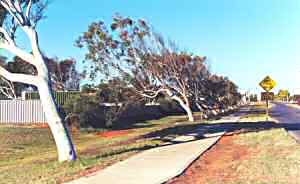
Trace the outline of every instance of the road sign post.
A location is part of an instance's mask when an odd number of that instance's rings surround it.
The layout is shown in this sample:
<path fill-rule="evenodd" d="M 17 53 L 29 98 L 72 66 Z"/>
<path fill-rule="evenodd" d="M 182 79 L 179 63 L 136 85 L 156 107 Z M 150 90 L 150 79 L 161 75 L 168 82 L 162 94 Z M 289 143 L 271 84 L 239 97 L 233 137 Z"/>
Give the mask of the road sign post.
<path fill-rule="evenodd" d="M 266 115 L 268 119 L 269 113 L 269 92 L 267 92 L 266 105 Z"/>
<path fill-rule="evenodd" d="M 267 119 L 268 121 L 269 111 L 269 91 L 270 91 L 276 86 L 276 82 L 270 77 L 268 76 L 264 78 L 259 84 L 266 92 L 267 93 L 266 96 L 266 113 Z"/>

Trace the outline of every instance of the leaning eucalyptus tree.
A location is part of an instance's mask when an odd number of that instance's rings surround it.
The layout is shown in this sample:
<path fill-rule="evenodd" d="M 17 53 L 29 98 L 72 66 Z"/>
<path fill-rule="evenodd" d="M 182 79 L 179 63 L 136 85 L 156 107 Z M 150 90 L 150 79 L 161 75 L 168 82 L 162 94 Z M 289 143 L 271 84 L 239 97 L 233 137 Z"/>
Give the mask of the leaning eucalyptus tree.
<path fill-rule="evenodd" d="M 142 73 L 142 71 L 137 72 L 135 77 L 140 84 L 144 84 L 140 94 L 146 97 L 155 98 L 159 93 L 163 93 L 167 95 L 173 100 L 177 101 L 180 105 L 186 112 L 190 121 L 194 121 L 194 119 L 191 107 L 191 102 L 193 99 L 193 86 L 189 85 L 195 80 L 194 76 L 201 71 L 204 66 L 205 57 L 193 56 L 189 54 L 182 52 L 177 53 L 177 52 L 164 51 L 164 53 L 160 56 L 149 56 L 145 59 L 148 61 L 146 67 L 142 70 L 146 73 Z M 148 81 L 148 75 L 158 81 L 157 87 L 145 89 L 144 87 L 146 83 L 142 81 Z"/>
<path fill-rule="evenodd" d="M 199 111 L 203 112 L 203 111 L 208 107 L 204 108 L 206 106 L 207 102 L 207 98 L 210 94 L 210 92 L 207 85 L 210 74 L 210 73 L 207 66 L 206 67 L 205 63 L 202 63 L 201 67 L 196 67 L 199 69 L 196 71 L 194 71 L 190 73 L 192 80 L 189 80 L 189 84 L 191 91 L 192 98 L 195 104 Z"/>
<path fill-rule="evenodd" d="M 0 66 L 0 76 L 1 76 L 12 82 L 17 82 L 32 85 L 37 87 L 40 95 L 43 107 L 48 123 L 53 135 L 57 148 L 59 161 L 68 161 L 76 159 L 76 155 L 70 136 L 60 115 L 52 94 L 51 85 L 48 68 L 46 61 L 44 58 L 39 45 L 38 35 L 36 29 L 37 23 L 44 17 L 43 13 L 46 6 L 47 2 L 44 2 L 36 0 L 0 0 L 1 6 L 5 13 L 5 18 L 4 22 L 0 28 L 1 38 L 0 48 L 4 49 L 12 54 L 17 56 L 29 64 L 33 65 L 37 71 L 36 75 L 32 74 L 12 73 Z M 20 48 L 16 41 L 16 31 L 19 29 L 25 33 L 29 39 L 31 47 L 29 51 Z"/>
<path fill-rule="evenodd" d="M 117 76 L 127 81 L 129 86 L 133 87 L 137 94 L 146 98 L 155 98 L 160 94 L 164 94 L 180 104 L 188 115 L 190 121 L 194 121 L 190 103 L 190 97 L 189 80 L 191 80 L 191 68 L 201 66 L 205 58 L 188 54 L 180 51 L 170 42 L 166 42 L 164 38 L 153 31 L 153 30 L 145 21 L 141 20 L 135 21 L 129 18 L 125 18 L 120 16 L 115 16 L 109 28 L 102 22 L 96 22 L 91 24 L 88 29 L 77 41 L 77 46 L 81 48 L 85 48 L 87 51 L 85 58 L 89 66 L 88 73 L 92 79 L 100 76 L 108 79 Z"/>
<path fill-rule="evenodd" d="M 227 109 L 230 106 L 236 105 L 240 101 L 241 97 L 240 93 L 238 91 L 238 87 L 235 83 L 231 81 L 226 77 L 215 75 L 211 75 L 208 81 L 208 87 L 211 92 L 211 96 L 214 100 L 216 105 L 217 104 L 222 105 L 223 107 Z"/>

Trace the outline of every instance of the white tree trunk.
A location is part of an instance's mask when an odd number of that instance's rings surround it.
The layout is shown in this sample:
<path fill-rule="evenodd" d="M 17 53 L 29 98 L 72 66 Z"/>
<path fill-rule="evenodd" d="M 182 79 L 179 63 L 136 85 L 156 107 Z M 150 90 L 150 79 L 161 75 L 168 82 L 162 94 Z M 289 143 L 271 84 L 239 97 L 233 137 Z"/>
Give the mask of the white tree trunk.
<path fill-rule="evenodd" d="M 50 86 L 47 80 L 43 80 L 45 81 L 40 81 L 37 87 L 39 91 L 40 97 L 46 117 L 57 147 L 58 157 L 58 158 L 60 162 L 64 161 L 68 161 L 75 160 L 76 158 L 76 153 L 73 145 L 71 141 L 70 135 L 62 119 L 59 114 L 56 104 L 54 100 Z"/>
<path fill-rule="evenodd" d="M 139 93 L 143 96 L 149 98 L 153 98 L 157 97 L 158 94 L 163 92 L 167 94 L 170 98 L 178 102 L 181 106 L 186 112 L 188 116 L 189 121 L 194 122 L 194 118 L 193 115 L 189 102 L 188 98 L 186 96 L 182 97 L 185 99 L 185 102 L 179 97 L 173 94 L 170 89 L 164 88 L 160 88 L 162 89 L 156 90 L 154 95 L 148 95 L 143 93 Z"/>
<path fill-rule="evenodd" d="M 38 72 L 37 76 L 33 75 L 11 73 L 4 68 L 0 66 L 0 75 L 13 82 L 18 82 L 33 85 L 39 88 L 38 89 L 44 112 L 45 112 L 46 118 L 52 133 L 57 147 L 59 161 L 70 161 L 76 159 L 76 153 L 69 134 L 61 117 L 60 116 L 54 99 L 52 93 L 47 65 L 39 48 L 38 37 L 36 32 L 33 28 L 26 26 L 21 27 L 25 33 L 26 33 L 31 43 L 32 49 L 32 54 L 27 53 L 24 51 L 18 48 L 12 43 L 2 43 L 0 46 L 5 49 L 9 51 L 23 59 L 27 62 L 35 66 Z"/>
<path fill-rule="evenodd" d="M 76 154 L 68 132 L 60 116 L 52 94 L 48 69 L 39 46 L 38 36 L 35 27 L 36 23 L 37 23 L 31 15 L 32 1 L 30 1 L 23 7 L 21 1 L 7 0 L 0 0 L 0 5 L 12 16 L 12 26 L 19 26 L 27 35 L 30 41 L 32 52 L 28 52 L 18 47 L 14 39 L 15 37 L 14 31 L 8 32 L 6 28 L 1 25 L 0 30 L 1 35 L 0 48 L 8 51 L 24 60 L 26 62 L 35 66 L 37 70 L 38 75 L 32 75 L 12 73 L 8 71 L 3 67 L 0 66 L 0 75 L 12 82 L 18 82 L 33 85 L 38 88 L 43 108 L 50 128 L 57 146 L 59 161 L 76 160 Z"/>
<path fill-rule="evenodd" d="M 171 96 L 171 98 L 177 101 L 186 112 L 188 116 L 188 120 L 191 122 L 194 122 L 195 121 L 193 115 L 192 111 L 188 102 L 186 103 L 180 98 L 179 97 L 174 95 L 175 96 Z"/>
<path fill-rule="evenodd" d="M 23 29 L 27 34 L 31 42 L 32 50 L 35 60 L 35 65 L 38 71 L 38 77 L 39 79 L 37 85 L 41 100 L 42 104 L 48 123 L 53 135 L 57 148 L 59 161 L 69 161 L 76 160 L 76 153 L 72 142 L 69 134 L 62 119 L 59 114 L 52 92 L 50 84 L 50 80 L 48 68 L 39 47 L 38 36 L 35 30 L 29 27 L 23 27 Z"/>
<path fill-rule="evenodd" d="M 191 109 L 189 105 L 181 105 L 185 110 L 187 112 L 189 121 L 192 122 L 196 121 L 195 120 Z"/>
<path fill-rule="evenodd" d="M 74 148 L 67 130 L 58 112 L 57 107 L 55 103 L 49 83 L 48 78 L 41 76 L 36 76 L 21 74 L 16 74 L 8 72 L 7 70 L 0 66 L 0 75 L 13 82 L 19 82 L 37 86 L 38 88 L 44 112 L 45 112 L 46 118 L 53 135 L 55 142 L 57 146 L 58 154 L 59 161 L 70 161 L 76 159 L 76 153 Z"/>
<path fill-rule="evenodd" d="M 203 118 L 204 110 L 198 102 L 196 102 L 196 105 L 198 109 L 201 113 L 201 121 Z"/>
<path fill-rule="evenodd" d="M 203 112 L 203 109 L 199 103 L 196 103 L 196 105 L 199 111 L 202 112 Z"/>

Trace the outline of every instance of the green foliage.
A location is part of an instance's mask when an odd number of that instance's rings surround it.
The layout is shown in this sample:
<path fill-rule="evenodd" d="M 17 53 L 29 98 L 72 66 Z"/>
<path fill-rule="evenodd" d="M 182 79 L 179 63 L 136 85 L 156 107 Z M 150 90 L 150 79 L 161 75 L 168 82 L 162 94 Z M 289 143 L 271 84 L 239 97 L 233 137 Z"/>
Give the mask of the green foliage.
<path fill-rule="evenodd" d="M 85 128 L 111 128 L 114 122 L 118 121 L 124 110 L 126 110 L 125 106 L 120 106 L 114 103 L 107 103 L 111 105 L 106 106 L 99 101 L 99 96 L 90 96 L 86 94 L 84 95 L 77 96 L 68 100 L 62 108 L 67 115 L 77 116 L 78 121 L 70 122 L 72 124 L 76 127 Z"/>
<path fill-rule="evenodd" d="M 97 92 L 97 91 L 96 87 L 92 84 L 84 84 L 81 88 L 81 92 L 84 93 L 93 93 Z"/>
<path fill-rule="evenodd" d="M 159 98 L 157 102 L 158 103 L 160 104 L 160 108 L 163 113 L 168 114 L 177 113 L 182 111 L 182 110 L 179 104 L 176 102 L 170 99 L 163 98 Z"/>
<path fill-rule="evenodd" d="M 79 121 L 73 122 L 69 122 L 74 125 L 72 126 L 83 128 L 94 128 L 105 127 L 103 124 L 103 110 L 100 106 L 95 97 L 96 96 L 87 96 L 82 95 L 78 96 L 75 96 L 67 101 L 63 107 L 64 112 L 68 115 L 72 114 L 73 116 L 77 116 Z M 75 125 L 73 124 L 76 123 Z"/>
<path fill-rule="evenodd" d="M 110 80 L 106 83 L 102 83 L 97 86 L 98 91 L 97 92 L 97 99 L 102 103 L 117 103 L 115 104 L 121 103 L 125 104 L 129 103 L 133 103 L 144 100 L 137 95 L 132 87 L 128 87 L 126 83 L 122 80 L 118 78 L 113 78 L 115 79 Z"/>
<path fill-rule="evenodd" d="M 228 106 L 237 105 L 241 98 L 241 96 L 239 92 L 238 93 L 238 88 L 235 83 L 234 83 L 226 77 L 215 75 L 211 75 L 207 82 L 207 86 L 210 96 L 211 99 L 214 99 L 215 103 L 220 105 L 221 104 L 225 106 Z"/>
<path fill-rule="evenodd" d="M 125 111 L 127 111 L 130 106 L 135 105 L 136 105 L 142 102 L 138 95 L 136 95 L 132 88 L 127 86 L 126 83 L 118 78 L 113 78 L 115 79 L 110 80 L 106 83 L 102 83 L 98 85 L 97 100 L 101 103 L 108 103 L 112 106 L 104 108 L 104 114 L 106 125 L 107 127 L 111 127 L 115 121 L 116 122 L 120 118 Z"/>
<path fill-rule="evenodd" d="M 127 110 L 129 106 L 138 102 L 134 98 L 134 96 L 130 89 L 124 86 L 122 82 L 117 80 L 112 80 L 107 83 L 100 84 L 97 88 L 86 85 L 82 91 L 80 96 L 73 98 L 68 99 L 63 108 L 66 114 L 74 114 L 78 116 L 79 120 L 79 125 L 75 125 L 83 128 L 92 127 L 104 128 L 104 127 L 108 128 L 112 127 L 114 122 L 118 121 L 121 116 L 123 112 Z M 93 89 L 93 91 L 90 90 Z"/>

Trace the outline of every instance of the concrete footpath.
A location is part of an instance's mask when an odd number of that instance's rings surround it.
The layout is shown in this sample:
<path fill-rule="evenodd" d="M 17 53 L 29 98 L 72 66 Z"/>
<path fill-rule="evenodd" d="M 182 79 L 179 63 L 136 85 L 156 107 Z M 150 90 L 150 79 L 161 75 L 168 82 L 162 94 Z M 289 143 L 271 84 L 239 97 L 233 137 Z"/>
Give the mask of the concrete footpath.
<path fill-rule="evenodd" d="M 218 141 L 225 132 L 221 132 L 214 134 L 203 134 L 203 128 L 200 127 L 193 133 L 183 136 L 178 137 L 172 141 L 177 143 L 176 144 L 159 147 L 142 152 L 124 161 L 115 164 L 103 170 L 98 171 L 94 176 L 88 177 L 84 177 L 68 183 L 69 184 L 101 184 L 99 183 L 108 184 L 161 184 L 179 175 L 195 160 Z M 236 122 L 240 118 L 237 116 L 229 116 L 217 121 L 220 122 Z M 202 139 L 197 139 L 200 135 Z"/>

